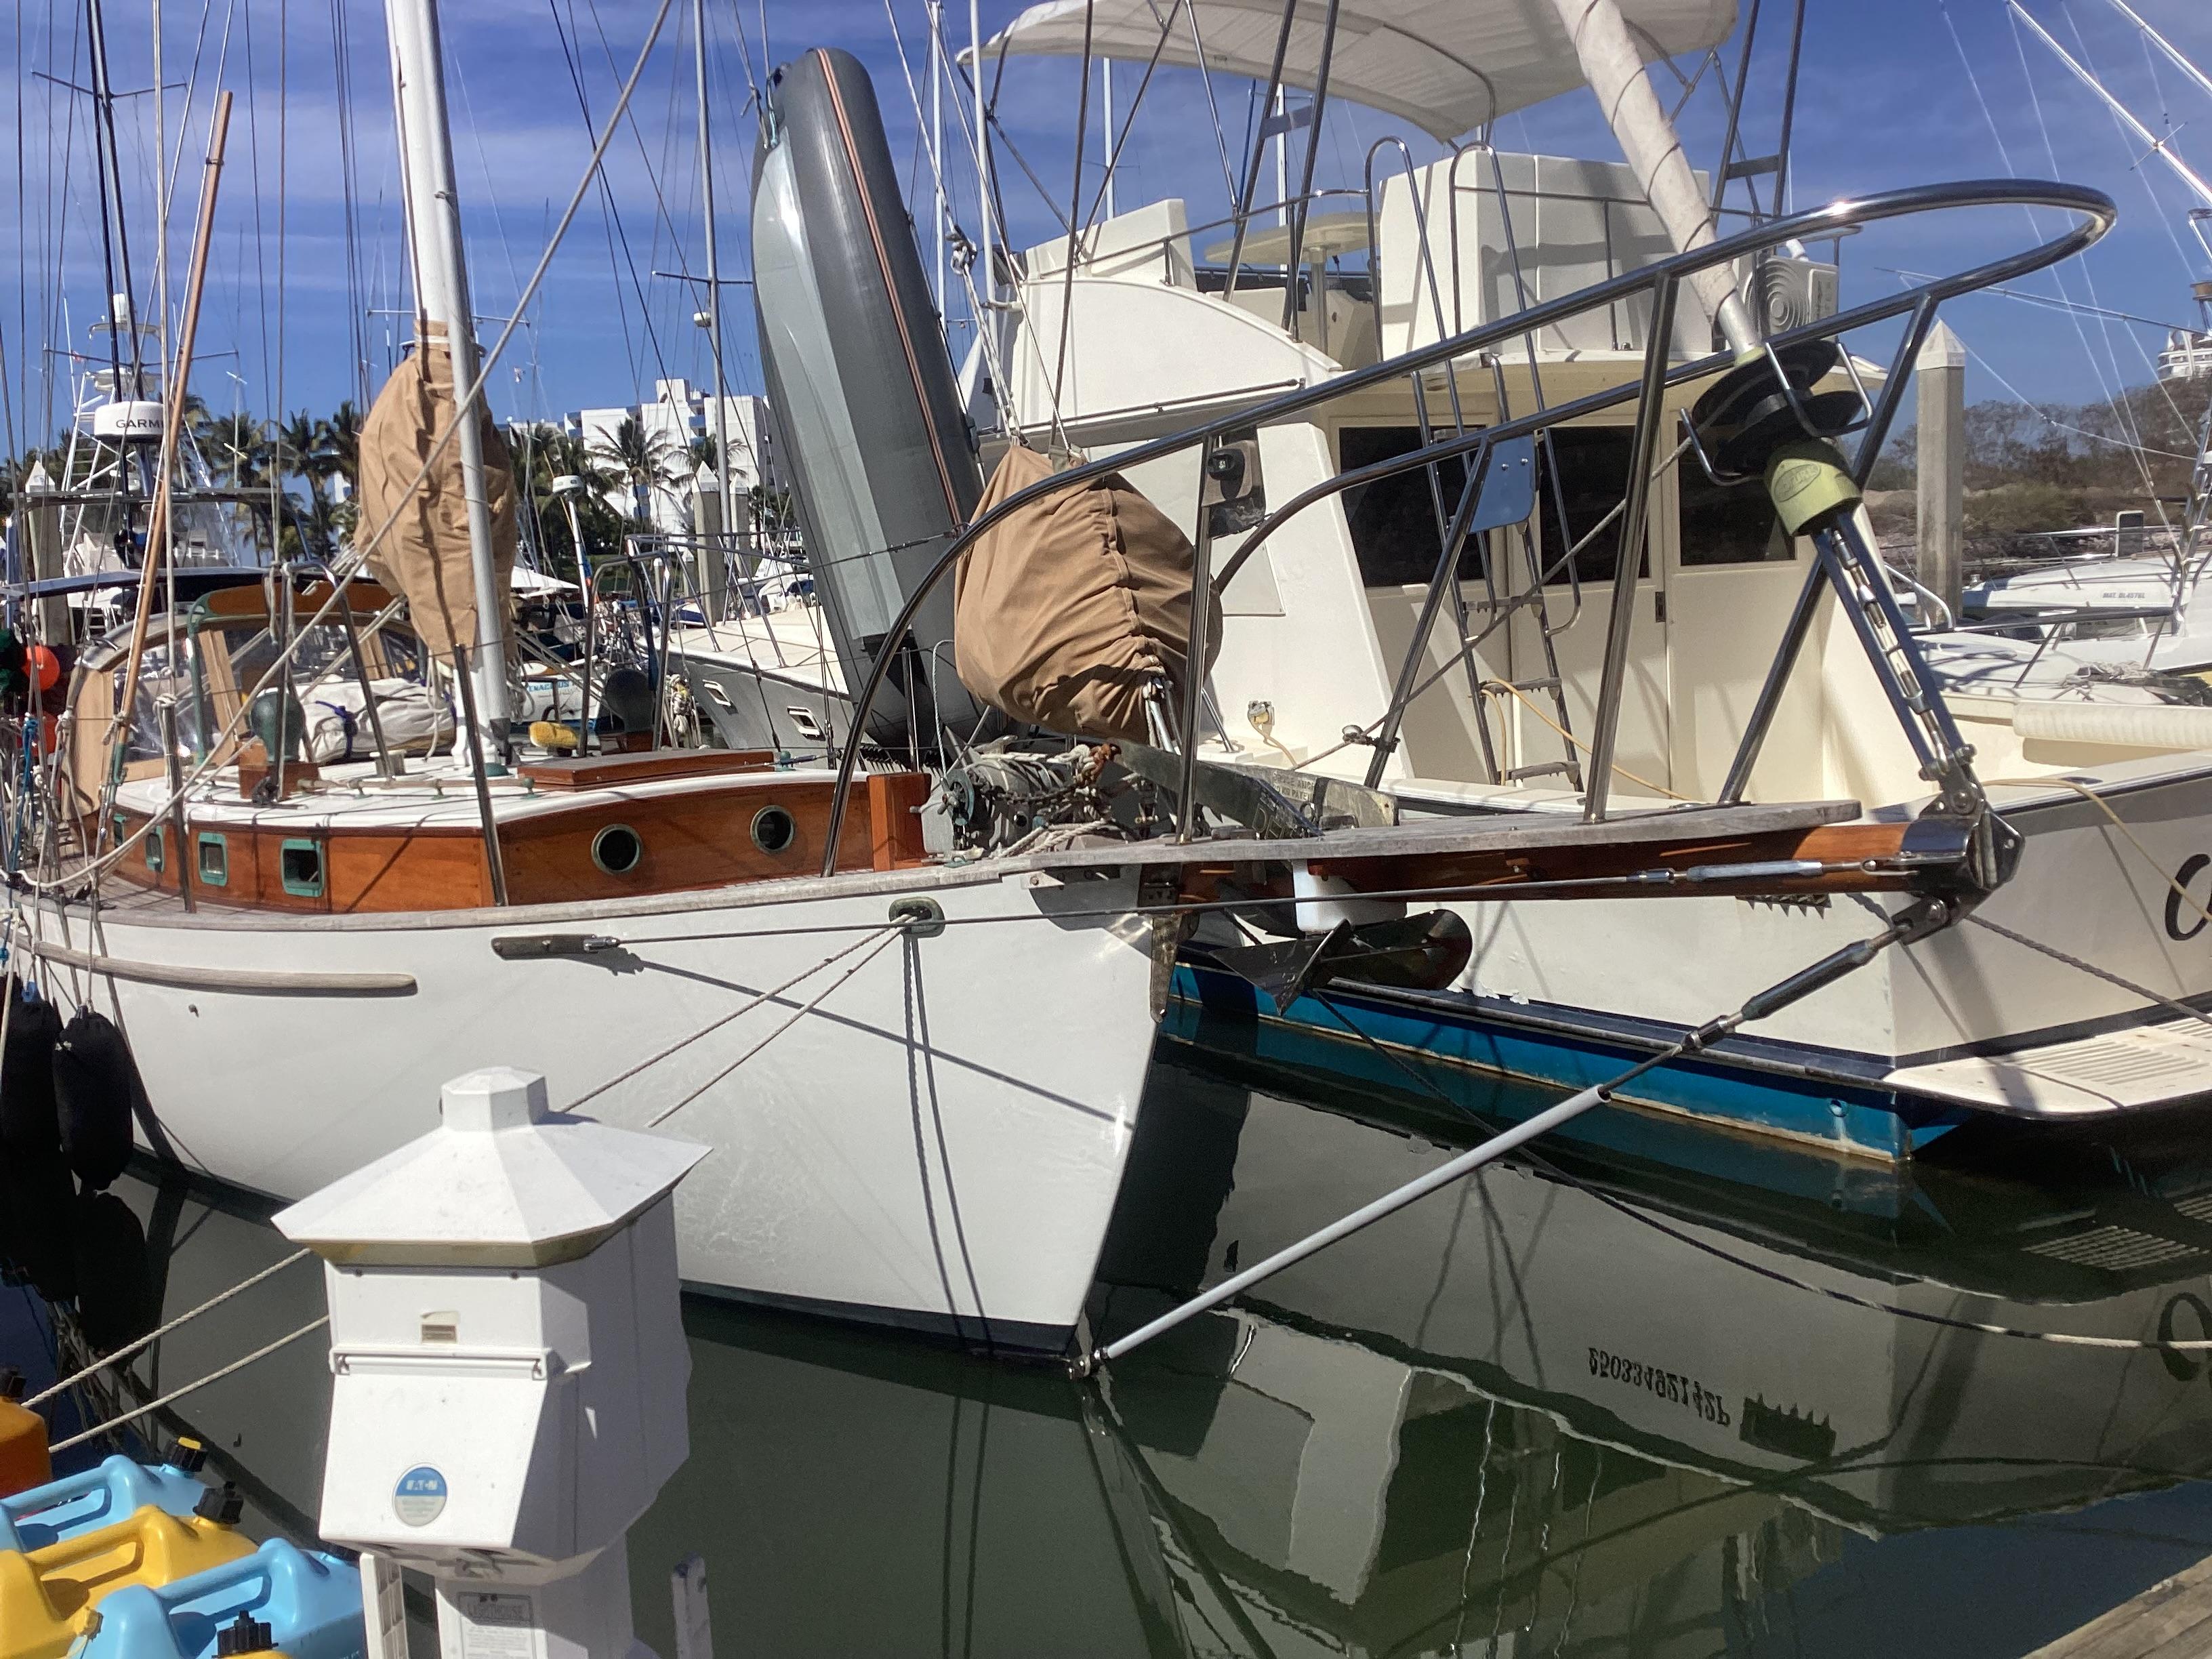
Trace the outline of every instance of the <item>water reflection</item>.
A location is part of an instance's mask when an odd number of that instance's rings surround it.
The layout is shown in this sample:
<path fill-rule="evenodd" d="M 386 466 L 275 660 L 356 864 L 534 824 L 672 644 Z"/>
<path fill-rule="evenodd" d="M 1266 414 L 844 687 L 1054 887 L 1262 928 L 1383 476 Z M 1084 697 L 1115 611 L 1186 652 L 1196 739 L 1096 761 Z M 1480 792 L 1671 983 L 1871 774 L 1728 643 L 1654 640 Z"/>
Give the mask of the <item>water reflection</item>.
<path fill-rule="evenodd" d="M 1588 1121 L 1572 1141 L 1413 1206 L 1121 1363 L 1094 1387 L 820 1322 L 692 1302 L 691 1458 L 632 1537 L 641 1637 L 671 1654 L 665 1574 L 684 1554 L 705 1553 L 726 1650 L 772 1654 L 1376 1655 L 2019 1654 L 2212 1551 L 2212 1376 L 2203 1356 L 2154 1347 L 2089 1348 L 1977 1332 L 1955 1321 L 2150 1342 L 2212 1335 L 2212 1179 L 2186 1125 L 2123 1146 L 2064 1139 L 1955 1147 L 1903 1173 L 1680 1131 L 1623 1113 Z M 1270 1034 L 1238 1056 L 1189 1047 L 1171 1031 L 1164 1042 L 1091 1316 L 1111 1333 L 1418 1173 L 1538 1098 L 1462 1074 L 1376 1073 L 1323 1085 L 1295 1041 Z M 37 1320 L 49 1376 L 85 1323 L 174 1315 L 289 1252 L 251 1207 L 132 1181 L 118 1193 L 148 1242 L 146 1277 L 79 1273 L 79 1301 Z M 317 1504 L 329 1387 L 313 1338 L 183 1401 L 173 1423 L 200 1431 L 271 1531 L 308 1528 Z M 158 1343 L 133 1374 L 148 1400 L 314 1316 L 320 1271 L 303 1262 Z M 129 1291 L 119 1311 L 89 1290 L 113 1277 Z"/>

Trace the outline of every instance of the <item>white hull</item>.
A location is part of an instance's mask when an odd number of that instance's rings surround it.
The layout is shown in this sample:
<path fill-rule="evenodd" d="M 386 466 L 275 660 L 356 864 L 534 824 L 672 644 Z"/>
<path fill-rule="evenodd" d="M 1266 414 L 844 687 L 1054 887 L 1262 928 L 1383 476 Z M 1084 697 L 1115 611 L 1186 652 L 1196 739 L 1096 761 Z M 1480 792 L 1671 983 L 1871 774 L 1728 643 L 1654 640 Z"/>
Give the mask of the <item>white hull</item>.
<path fill-rule="evenodd" d="M 1145 931 L 1097 918 L 1133 900 L 1129 883 L 931 873 L 774 884 L 651 901 L 318 921 L 203 911 L 197 918 L 122 905 L 101 913 L 97 947 L 119 970 L 95 976 L 48 963 L 44 987 L 64 1006 L 87 1000 L 118 1020 L 133 1047 L 159 1133 L 153 1149 L 232 1186 L 295 1200 L 433 1127 L 442 1081 L 485 1064 L 511 1064 L 544 1073 L 559 1109 L 884 927 L 893 899 L 926 893 L 952 918 L 1012 918 L 859 950 L 589 1100 L 580 1109 L 606 1122 L 637 1127 L 699 1090 L 660 1129 L 714 1147 L 678 1199 L 682 1272 L 696 1286 L 1009 1342 L 1055 1347 L 1076 1322 L 1117 1191 L 1152 1043 Z M 408 974 L 413 994 L 253 994 L 149 982 L 138 966 L 199 974 Z M 635 942 L 582 957 L 507 961 L 494 940 L 558 931 Z M 87 946 L 82 909 L 40 916 L 46 943 Z M 720 1074 L 825 991 L 821 1004 L 720 1079 Z"/>
<path fill-rule="evenodd" d="M 1825 1060 L 1834 1076 L 1909 1094 L 2027 1115 L 2080 1116 L 2199 1094 L 2212 1087 L 2212 1028 L 1972 922 L 1898 951 L 1745 1031 L 1745 1036 L 1801 1050 L 1792 1060 Z M 1840 898 L 1816 906 L 1729 898 L 1462 907 L 1477 942 L 1462 989 L 1669 1025 L 1695 1025 L 1876 927 L 1873 902 Z M 2127 826 L 2124 834 L 2096 804 L 2062 793 L 1998 790 L 1995 803 L 2025 838 L 2017 873 L 1974 914 L 2168 999 L 2201 1001 L 2212 994 L 2212 959 L 2202 917 L 2174 895 L 2169 881 L 2192 874 L 2191 897 L 2212 903 L 2198 855 L 2210 850 L 2202 827 L 2212 813 L 2212 764 L 2169 764 L 2134 787 L 2107 781 L 2106 803 Z"/>

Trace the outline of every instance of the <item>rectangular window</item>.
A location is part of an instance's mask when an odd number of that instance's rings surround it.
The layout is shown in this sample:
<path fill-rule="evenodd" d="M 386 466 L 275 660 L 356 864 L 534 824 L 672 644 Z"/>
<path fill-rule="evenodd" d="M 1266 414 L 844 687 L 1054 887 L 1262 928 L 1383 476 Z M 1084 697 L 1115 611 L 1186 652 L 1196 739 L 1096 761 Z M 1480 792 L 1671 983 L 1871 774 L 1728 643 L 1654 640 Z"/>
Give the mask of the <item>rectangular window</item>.
<path fill-rule="evenodd" d="M 1345 490 L 1342 497 L 1351 537 L 1365 586 L 1428 586 L 1442 552 L 1430 468 L 1417 467 Z M 1339 434 L 1340 465 L 1347 471 L 1422 448 L 1418 427 L 1343 427 Z M 1436 464 L 1435 473 L 1447 520 L 1457 505 L 1468 477 L 1463 459 L 1455 458 Z M 1458 574 L 1462 581 L 1480 580 L 1483 572 L 1481 537 L 1471 537 L 1460 559 Z"/>
<path fill-rule="evenodd" d="M 225 886 L 228 883 L 228 848 L 226 837 L 222 834 L 203 832 L 198 838 L 198 878 L 204 884 L 213 886 Z"/>
<path fill-rule="evenodd" d="M 1626 426 L 1570 426 L 1553 428 L 1538 447 L 1537 501 L 1542 528 L 1542 561 L 1548 570 L 1569 548 L 1588 538 L 1588 542 L 1575 556 L 1572 574 L 1585 582 L 1611 582 L 1618 568 L 1624 503 L 1628 487 L 1633 442 L 1633 429 Z M 1638 577 L 1650 575 L 1648 542 L 1639 558 Z M 1563 566 L 1552 579 L 1553 586 L 1567 583 L 1571 572 Z"/>
<path fill-rule="evenodd" d="M 158 826 L 150 828 L 143 843 L 144 863 L 149 871 L 157 875 L 164 869 L 166 863 L 166 852 L 163 830 Z"/>
<path fill-rule="evenodd" d="M 1768 491 L 1758 482 L 1725 489 L 1713 483 L 1692 454 L 1686 453 L 1677 465 L 1680 560 L 1685 568 L 1790 561 L 1793 547 L 1783 531 Z"/>

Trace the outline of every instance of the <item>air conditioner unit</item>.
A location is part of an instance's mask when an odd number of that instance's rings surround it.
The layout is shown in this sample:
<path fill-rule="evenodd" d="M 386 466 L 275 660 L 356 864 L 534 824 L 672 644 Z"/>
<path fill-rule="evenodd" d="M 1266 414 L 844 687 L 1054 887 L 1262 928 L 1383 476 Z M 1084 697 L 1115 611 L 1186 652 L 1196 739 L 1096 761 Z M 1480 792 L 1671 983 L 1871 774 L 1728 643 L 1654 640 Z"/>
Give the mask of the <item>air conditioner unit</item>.
<path fill-rule="evenodd" d="M 1826 319 L 1840 310 L 1839 270 L 1836 264 L 1778 254 L 1760 260 L 1750 271 L 1740 291 L 1763 333 L 1771 336 Z"/>

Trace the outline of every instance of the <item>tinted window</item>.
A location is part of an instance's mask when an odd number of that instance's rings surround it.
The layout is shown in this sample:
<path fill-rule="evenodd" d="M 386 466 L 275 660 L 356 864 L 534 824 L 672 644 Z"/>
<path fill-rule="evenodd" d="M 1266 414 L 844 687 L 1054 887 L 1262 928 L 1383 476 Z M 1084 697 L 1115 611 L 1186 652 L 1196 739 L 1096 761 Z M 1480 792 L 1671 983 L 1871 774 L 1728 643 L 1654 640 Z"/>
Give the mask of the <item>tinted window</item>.
<path fill-rule="evenodd" d="M 1551 430 L 1548 445 L 1539 442 L 1536 492 L 1542 526 L 1543 557 L 1547 568 L 1586 535 L 1591 538 L 1575 557 L 1575 572 L 1583 581 L 1612 581 L 1619 563 L 1621 514 L 1607 519 L 1624 501 L 1627 489 L 1633 441 L 1632 429 L 1624 427 L 1562 427 Z M 1639 575 L 1649 574 L 1648 547 L 1639 559 Z M 1569 580 L 1564 568 L 1553 579 L 1556 585 Z M 1559 516 L 1563 501 L 1566 520 L 1563 527 Z"/>
<path fill-rule="evenodd" d="M 1351 537 L 1366 586 L 1426 586 L 1432 579 L 1442 550 L 1429 468 L 1418 467 L 1346 491 L 1343 497 Z M 1342 428 L 1339 439 L 1340 466 L 1350 471 L 1422 447 L 1418 427 Z M 1455 458 L 1438 463 L 1435 469 L 1447 516 L 1455 508 L 1467 479 L 1464 461 Z M 1462 580 L 1480 580 L 1482 571 L 1480 538 L 1471 538 L 1460 559 L 1459 574 Z"/>
<path fill-rule="evenodd" d="M 1680 544 L 1682 565 L 1691 568 L 1789 561 L 1793 554 L 1766 490 L 1757 483 L 1725 489 L 1713 483 L 1693 456 L 1686 453 L 1677 465 L 1680 506 Z"/>

